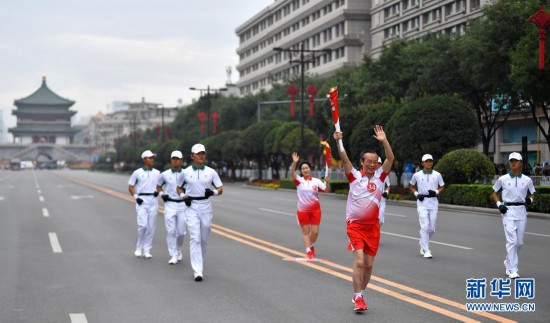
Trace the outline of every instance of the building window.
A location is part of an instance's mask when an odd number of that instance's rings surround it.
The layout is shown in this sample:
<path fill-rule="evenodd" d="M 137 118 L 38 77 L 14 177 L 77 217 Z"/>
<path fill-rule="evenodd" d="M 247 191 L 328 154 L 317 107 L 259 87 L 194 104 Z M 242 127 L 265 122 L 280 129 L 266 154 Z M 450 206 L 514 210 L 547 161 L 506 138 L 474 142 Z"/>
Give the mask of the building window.
<path fill-rule="evenodd" d="M 479 10 L 481 6 L 480 1 L 481 0 L 470 0 L 470 7 L 472 11 L 475 10 Z"/>

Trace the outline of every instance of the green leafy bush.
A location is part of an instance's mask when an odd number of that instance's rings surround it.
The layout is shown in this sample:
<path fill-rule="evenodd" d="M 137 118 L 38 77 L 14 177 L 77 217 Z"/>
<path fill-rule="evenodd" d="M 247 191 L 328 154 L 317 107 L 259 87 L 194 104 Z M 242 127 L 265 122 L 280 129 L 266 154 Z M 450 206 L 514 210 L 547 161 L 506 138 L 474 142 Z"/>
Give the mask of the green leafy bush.
<path fill-rule="evenodd" d="M 458 149 L 444 155 L 439 162 L 433 168 L 441 173 L 446 184 L 470 184 L 482 182 L 496 174 L 494 165 L 488 157 L 482 153 L 474 149 Z"/>

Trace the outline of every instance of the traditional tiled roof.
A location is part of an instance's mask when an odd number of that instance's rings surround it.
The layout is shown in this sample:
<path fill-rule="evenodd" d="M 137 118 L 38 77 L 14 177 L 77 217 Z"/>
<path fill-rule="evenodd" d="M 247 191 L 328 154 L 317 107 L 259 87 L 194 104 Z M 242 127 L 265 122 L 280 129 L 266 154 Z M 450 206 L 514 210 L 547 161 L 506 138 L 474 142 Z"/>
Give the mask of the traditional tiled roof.
<path fill-rule="evenodd" d="M 76 102 L 61 97 L 48 88 L 45 76 L 43 79 L 41 87 L 32 94 L 24 98 L 15 101 L 14 103 L 16 106 L 20 104 L 37 105 L 60 105 L 71 106 Z"/>

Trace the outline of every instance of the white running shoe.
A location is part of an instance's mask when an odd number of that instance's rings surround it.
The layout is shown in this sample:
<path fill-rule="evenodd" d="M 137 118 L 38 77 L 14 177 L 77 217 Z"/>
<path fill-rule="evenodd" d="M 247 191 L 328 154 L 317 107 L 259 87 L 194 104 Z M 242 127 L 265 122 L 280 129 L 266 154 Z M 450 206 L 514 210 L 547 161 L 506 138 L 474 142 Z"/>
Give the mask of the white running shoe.
<path fill-rule="evenodd" d="M 426 258 L 432 258 L 432 255 L 430 251 L 429 250 L 425 252 L 424 253 L 423 257 Z"/>
<path fill-rule="evenodd" d="M 171 257 L 171 258 L 168 262 L 168 264 L 173 265 L 177 264 L 178 262 L 178 261 L 176 257 Z"/>
<path fill-rule="evenodd" d="M 516 272 L 511 272 L 508 276 L 509 278 L 514 279 L 518 278 L 521 276 Z"/>
<path fill-rule="evenodd" d="M 203 280 L 203 276 L 202 273 L 196 272 L 194 274 L 194 280 L 197 281 L 201 281 Z"/>
<path fill-rule="evenodd" d="M 178 254 L 177 259 L 178 261 L 182 261 L 183 257 L 182 252 L 181 250 L 178 250 Z"/>
<path fill-rule="evenodd" d="M 142 257 L 142 250 L 141 248 L 137 248 L 135 251 L 135 253 L 134 253 L 136 257 Z"/>
<path fill-rule="evenodd" d="M 147 250 L 144 254 L 144 257 L 147 259 L 151 259 L 152 257 L 151 253 L 148 251 Z"/>
<path fill-rule="evenodd" d="M 511 273 L 510 269 L 509 271 L 506 264 L 506 260 L 504 260 L 504 265 L 506 269 L 505 273 L 509 276 Z"/>

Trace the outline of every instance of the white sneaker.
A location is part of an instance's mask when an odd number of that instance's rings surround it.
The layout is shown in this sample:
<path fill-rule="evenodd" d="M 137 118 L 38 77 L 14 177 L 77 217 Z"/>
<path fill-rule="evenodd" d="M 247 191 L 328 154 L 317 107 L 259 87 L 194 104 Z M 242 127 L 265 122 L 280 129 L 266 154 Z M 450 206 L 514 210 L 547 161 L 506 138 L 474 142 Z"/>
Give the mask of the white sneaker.
<path fill-rule="evenodd" d="M 509 271 L 506 264 L 506 260 L 504 260 L 504 265 L 506 269 L 506 275 L 508 275 L 508 277 L 511 273 L 510 269 Z"/>
<path fill-rule="evenodd" d="M 142 257 L 142 250 L 141 248 L 137 248 L 135 251 L 135 253 L 134 253 L 136 257 Z"/>
<path fill-rule="evenodd" d="M 181 250 L 178 250 L 178 254 L 177 259 L 178 261 L 182 261 L 183 257 L 182 252 Z"/>
<path fill-rule="evenodd" d="M 430 251 L 426 251 L 425 253 L 424 251 L 423 257 L 426 258 L 432 258 L 432 255 Z"/>
<path fill-rule="evenodd" d="M 171 258 L 168 262 L 168 264 L 173 265 L 177 264 L 178 262 L 178 261 L 176 257 L 171 257 Z"/>
<path fill-rule="evenodd" d="M 202 273 L 196 272 L 194 274 L 194 280 L 197 281 L 201 281 L 203 280 L 203 276 Z"/>
<path fill-rule="evenodd" d="M 147 250 L 144 254 L 144 257 L 147 259 L 151 259 L 152 257 L 151 253 L 148 251 Z"/>
<path fill-rule="evenodd" d="M 509 278 L 514 279 L 518 278 L 521 276 L 516 272 L 511 272 L 508 276 Z"/>

